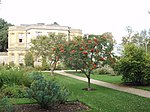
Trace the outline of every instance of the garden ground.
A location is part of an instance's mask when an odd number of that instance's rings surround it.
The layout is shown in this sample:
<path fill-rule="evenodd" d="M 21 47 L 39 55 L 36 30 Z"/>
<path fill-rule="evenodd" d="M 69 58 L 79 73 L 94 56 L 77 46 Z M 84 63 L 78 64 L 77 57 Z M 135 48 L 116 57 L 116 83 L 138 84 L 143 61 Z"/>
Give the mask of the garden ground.
<path fill-rule="evenodd" d="M 91 83 L 106 87 L 117 90 L 129 93 L 141 96 L 145 97 L 150 98 L 150 91 L 147 91 L 139 89 L 132 88 L 125 86 L 120 86 L 115 84 L 111 84 L 106 82 L 99 81 L 97 80 L 91 79 Z M 62 75 L 68 76 L 79 80 L 86 81 L 87 81 L 87 78 L 82 78 L 84 77 L 77 76 L 67 73 L 66 73 L 63 71 L 56 71 L 56 73 L 58 73 Z"/>
<path fill-rule="evenodd" d="M 91 84 L 91 87 L 97 90 L 93 91 L 87 91 L 81 90 L 86 87 L 87 87 L 87 82 L 81 81 L 68 77 L 60 75 L 50 76 L 49 73 L 44 73 L 43 76 L 48 80 L 55 80 L 61 84 L 63 87 L 63 85 L 68 89 L 70 90 L 71 94 L 69 98 L 68 99 L 69 102 L 78 101 L 79 101 L 88 106 L 89 108 L 88 112 L 149 112 L 150 108 L 150 99 L 127 93 L 119 91 L 104 87 L 93 84 Z M 35 107 L 37 110 L 35 110 L 36 112 L 40 111 L 39 107 L 37 107 L 38 106 L 34 104 L 36 103 L 35 101 L 31 101 L 31 99 L 28 100 L 28 101 L 24 99 L 23 103 L 22 100 L 23 100 L 21 97 L 20 101 L 17 98 L 11 99 L 14 104 L 24 104 L 18 106 L 28 109 L 29 109 L 30 107 L 30 111 L 24 111 L 27 112 L 34 112 L 34 111 Z M 41 110 L 41 112 L 45 112 L 46 111 L 48 112 L 50 110 Z M 31 104 L 32 102 L 32 105 L 27 105 L 27 108 L 25 104 Z M 70 110 L 68 109 L 64 109 L 65 111 L 66 112 L 66 110 Z M 31 107 L 36 106 L 33 108 L 32 109 Z M 69 107 L 68 105 L 67 108 Z M 72 112 L 74 112 L 73 110 Z"/>
<path fill-rule="evenodd" d="M 69 77 L 57 75 L 55 76 L 50 76 L 48 75 L 45 77 L 49 78 L 53 78 L 55 79 L 63 85 L 65 85 L 72 93 L 69 99 L 70 101 L 74 100 L 78 100 L 89 106 L 91 109 L 90 108 L 89 112 L 149 112 L 150 108 L 150 99 L 127 93 L 115 90 L 100 86 L 92 84 L 91 83 L 91 87 L 97 89 L 94 91 L 87 91 L 81 90 L 86 87 L 87 87 L 87 83 L 86 82 L 77 80 Z"/>
<path fill-rule="evenodd" d="M 47 109 L 41 109 L 41 107 L 37 104 L 29 104 L 15 105 L 15 110 L 13 111 L 18 112 L 74 112 L 78 111 L 87 110 L 89 109 L 88 106 L 86 106 L 83 104 L 79 102 L 71 102 L 73 103 L 60 104 Z"/>

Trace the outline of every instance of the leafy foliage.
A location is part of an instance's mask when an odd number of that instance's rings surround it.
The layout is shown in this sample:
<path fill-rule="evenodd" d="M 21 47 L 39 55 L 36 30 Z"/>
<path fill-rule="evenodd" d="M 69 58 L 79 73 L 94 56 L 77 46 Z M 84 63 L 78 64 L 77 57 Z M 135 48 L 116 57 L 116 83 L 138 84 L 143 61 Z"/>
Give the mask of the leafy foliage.
<path fill-rule="evenodd" d="M 118 63 L 116 68 L 117 68 L 118 73 L 123 75 L 122 79 L 125 83 L 129 82 L 135 84 L 150 84 L 150 76 L 149 72 L 150 64 L 149 66 L 150 60 L 150 58 L 145 56 L 147 55 L 146 54 L 143 49 L 136 46 L 132 44 L 130 45 L 126 45 L 124 51 L 124 57 L 120 59 Z"/>
<path fill-rule="evenodd" d="M 12 105 L 9 101 L 7 97 L 3 97 L 5 98 L 0 99 L 0 112 L 13 112 L 13 106 Z"/>
<path fill-rule="evenodd" d="M 2 97 L 7 96 L 9 98 L 22 98 L 26 97 L 26 89 L 28 88 L 22 85 L 14 85 L 16 84 L 9 86 L 11 85 L 5 85 L 1 88 L 0 93 L 1 93 L 0 96 Z"/>
<path fill-rule="evenodd" d="M 30 50 L 35 54 L 33 55 L 37 57 L 34 58 L 44 57 L 45 58 L 46 56 L 46 61 L 49 62 L 50 67 L 49 67 L 51 70 L 53 75 L 53 72 L 56 67 L 57 63 L 60 59 L 61 57 L 61 53 L 62 51 L 63 53 L 63 47 L 57 46 L 61 44 L 63 46 L 65 38 L 66 40 L 66 35 L 52 33 L 47 36 L 39 36 L 35 39 L 34 39 L 31 41 L 33 45 Z M 61 48 L 61 51 L 61 52 L 60 52 L 59 48 L 60 50 Z"/>
<path fill-rule="evenodd" d="M 20 85 L 24 85 L 28 87 L 31 83 L 31 81 L 28 76 L 28 74 L 27 76 L 23 70 L 20 70 L 20 68 L 14 68 L 16 67 L 6 70 L 4 69 L 5 70 L 0 70 L 0 80 L 4 83 L 2 84 L 11 85 L 15 85 L 13 84 Z"/>
<path fill-rule="evenodd" d="M 34 60 L 33 56 L 31 52 L 27 52 L 25 55 L 24 61 L 25 59 L 25 64 L 26 66 L 30 66 L 33 67 L 34 65 Z"/>
<path fill-rule="evenodd" d="M 98 68 L 93 70 L 93 73 L 96 74 L 102 75 L 106 74 L 115 75 L 115 73 L 113 69 L 114 68 L 112 68 L 108 66 L 103 66 L 105 67 Z"/>
<path fill-rule="evenodd" d="M 123 37 L 122 39 L 122 43 L 123 45 L 130 44 L 134 44 L 139 46 L 140 47 L 144 48 L 147 53 L 150 52 L 150 28 L 148 31 L 144 30 L 143 29 L 140 33 L 138 32 L 134 32 L 132 28 L 129 26 L 125 29 L 127 29 L 128 35 Z"/>
<path fill-rule="evenodd" d="M 37 80 L 32 83 L 30 88 L 27 91 L 29 97 L 35 99 L 39 105 L 43 108 L 49 108 L 47 107 L 52 106 L 56 104 L 62 103 L 66 101 L 69 94 L 68 90 L 63 87 L 59 86 L 55 81 L 49 80 L 48 81 L 43 79 L 39 79 L 41 80 Z"/>
<path fill-rule="evenodd" d="M 43 57 L 42 58 L 42 70 L 49 70 L 49 65 L 47 61 L 45 56 Z"/>
<path fill-rule="evenodd" d="M 66 42 L 66 45 L 64 51 L 61 53 L 64 54 L 64 59 L 67 64 L 75 68 L 77 68 L 81 70 L 86 76 L 88 79 L 88 88 L 90 88 L 90 78 L 91 72 L 95 69 L 103 66 L 106 64 L 110 65 L 114 64 L 115 61 L 114 56 L 112 52 L 113 48 L 113 42 L 114 42 L 112 38 L 113 37 L 112 34 L 107 32 L 102 35 L 89 35 L 89 36 L 84 38 L 80 37 L 78 37 L 72 41 Z"/>
<path fill-rule="evenodd" d="M 0 18 L 0 52 L 1 52 L 7 51 L 8 45 L 8 27 L 13 25 L 10 25 L 12 24 L 7 23 L 4 19 Z"/>

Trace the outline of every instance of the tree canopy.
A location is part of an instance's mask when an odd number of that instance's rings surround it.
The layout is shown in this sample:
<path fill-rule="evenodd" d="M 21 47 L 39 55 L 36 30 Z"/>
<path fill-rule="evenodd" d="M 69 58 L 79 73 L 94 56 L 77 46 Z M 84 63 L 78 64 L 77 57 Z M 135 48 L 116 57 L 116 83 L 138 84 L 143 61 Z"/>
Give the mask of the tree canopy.
<path fill-rule="evenodd" d="M 7 51 L 8 45 L 8 30 L 9 26 L 12 26 L 12 24 L 8 23 L 8 22 L 1 18 L 0 19 L 0 52 L 4 52 Z"/>
<path fill-rule="evenodd" d="M 147 30 L 142 30 L 141 32 L 137 32 L 133 31 L 133 30 L 129 25 L 126 29 L 128 33 L 126 36 L 122 37 L 122 43 L 123 45 L 130 44 L 134 44 L 140 47 L 144 48 L 147 53 L 150 52 L 150 28 L 147 32 Z"/>
<path fill-rule="evenodd" d="M 50 68 L 52 72 L 52 75 L 58 61 L 60 60 L 61 56 L 61 52 L 63 52 L 63 45 L 66 38 L 66 35 L 52 33 L 47 36 L 43 36 L 43 35 L 36 37 L 36 39 L 31 40 L 32 45 L 30 51 L 31 49 L 31 51 L 34 55 L 35 58 L 39 58 L 42 57 L 42 60 L 45 60 L 45 62 L 49 62 Z"/>
<path fill-rule="evenodd" d="M 88 88 L 86 89 L 90 90 L 91 89 L 90 84 L 90 79 L 92 71 L 97 68 L 104 66 L 106 64 L 110 65 L 113 64 L 114 64 L 115 58 L 114 60 L 114 56 L 112 52 L 113 48 L 113 44 L 114 42 L 111 33 L 105 33 L 102 35 L 90 35 L 86 37 L 82 38 L 83 37 L 77 37 L 73 40 L 67 42 L 64 48 L 64 59 L 65 63 L 66 63 L 71 66 L 79 69 L 84 73 L 88 80 Z"/>

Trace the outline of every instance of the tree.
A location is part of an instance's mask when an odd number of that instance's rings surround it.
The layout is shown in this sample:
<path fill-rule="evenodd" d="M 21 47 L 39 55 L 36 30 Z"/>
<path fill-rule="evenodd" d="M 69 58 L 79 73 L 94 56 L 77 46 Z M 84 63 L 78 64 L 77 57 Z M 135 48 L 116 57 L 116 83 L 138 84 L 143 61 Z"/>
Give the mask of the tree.
<path fill-rule="evenodd" d="M 119 60 L 117 64 L 117 65 L 116 69 L 117 67 L 118 74 L 122 74 L 123 75 L 122 80 L 126 83 L 136 84 L 141 85 L 150 84 L 150 55 L 145 53 L 145 52 L 141 47 L 137 47 L 137 46 L 133 44 L 129 44 L 125 46 L 124 53 L 124 57 Z"/>
<path fill-rule="evenodd" d="M 150 52 L 150 28 L 149 31 L 143 30 L 142 29 L 140 36 L 141 34 L 141 39 L 142 41 L 141 42 L 143 46 L 145 49 L 146 53 Z"/>
<path fill-rule="evenodd" d="M 39 36 L 35 39 L 31 40 L 32 46 L 30 50 L 34 53 L 35 58 L 43 57 L 41 58 L 45 60 L 48 62 L 49 62 L 50 67 L 51 71 L 52 76 L 55 73 L 53 73 L 55 68 L 56 68 L 57 63 L 60 59 L 61 57 L 61 53 L 62 51 L 63 53 L 63 45 L 65 38 L 66 40 L 66 35 L 59 34 L 57 35 L 54 33 L 52 33 L 47 36 Z M 60 53 L 60 49 L 61 51 Z"/>
<path fill-rule="evenodd" d="M 8 45 L 8 27 L 13 25 L 11 25 L 11 24 L 6 22 L 4 19 L 0 18 L 0 52 L 4 52 L 7 51 Z"/>
<path fill-rule="evenodd" d="M 67 42 L 64 51 L 64 59 L 65 63 L 67 63 L 71 66 L 75 68 L 76 67 L 77 67 L 84 73 L 88 80 L 88 88 L 85 89 L 90 90 L 91 90 L 90 83 L 91 74 L 93 70 L 99 67 L 101 67 L 106 64 L 114 64 L 115 58 L 114 60 L 114 56 L 112 52 L 113 48 L 113 41 L 111 33 L 105 33 L 102 35 L 90 35 L 87 37 L 81 38 L 83 37 L 76 37 L 74 40 L 70 41 Z"/>
<path fill-rule="evenodd" d="M 122 44 L 124 45 L 130 43 L 131 43 L 132 39 L 133 32 L 134 32 L 132 28 L 129 26 L 127 26 L 126 29 L 128 34 L 126 35 L 128 36 L 122 37 Z"/>
<path fill-rule="evenodd" d="M 33 56 L 31 52 L 27 52 L 25 55 L 25 60 L 24 58 L 25 62 L 25 65 L 28 66 L 32 66 L 33 68 L 34 64 L 34 61 Z"/>
<path fill-rule="evenodd" d="M 140 32 L 134 32 L 131 27 L 128 26 L 127 29 L 128 35 L 123 37 L 122 39 L 122 43 L 123 45 L 130 44 L 134 44 L 140 47 L 146 48 L 145 49 L 146 52 L 150 52 L 150 28 L 149 31 L 143 30 L 139 33 Z"/>

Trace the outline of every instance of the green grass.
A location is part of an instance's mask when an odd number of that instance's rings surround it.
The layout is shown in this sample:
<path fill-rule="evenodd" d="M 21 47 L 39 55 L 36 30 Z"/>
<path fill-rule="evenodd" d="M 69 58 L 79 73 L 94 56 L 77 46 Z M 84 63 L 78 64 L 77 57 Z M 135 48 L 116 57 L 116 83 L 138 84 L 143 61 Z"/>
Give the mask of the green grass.
<path fill-rule="evenodd" d="M 97 80 L 99 80 L 103 81 L 115 84 L 119 84 L 123 82 L 121 79 L 122 76 L 117 76 L 107 75 L 103 75 L 91 74 L 91 78 Z M 70 72 L 66 72 L 72 74 L 83 77 L 87 77 L 82 73 Z"/>
<path fill-rule="evenodd" d="M 145 98 L 127 93 L 122 92 L 99 86 L 95 85 L 93 85 L 91 86 L 97 90 L 95 91 L 85 91 L 81 89 L 87 87 L 87 83 L 82 81 L 77 80 L 72 78 L 56 75 L 58 76 L 52 76 L 49 78 L 54 78 L 63 85 L 65 85 L 72 93 L 69 99 L 70 100 L 78 100 L 82 102 L 91 107 L 91 108 L 90 112 L 149 112 L 150 108 L 150 99 L 146 98 Z"/>
<path fill-rule="evenodd" d="M 124 82 L 121 80 L 122 76 L 121 75 L 117 76 L 109 75 L 107 74 L 103 75 L 91 74 L 91 78 L 93 79 L 102 81 L 107 82 L 114 84 L 118 84 L 118 85 Z M 134 88 L 143 89 L 141 90 L 146 90 L 150 91 L 150 86 L 133 86 Z M 66 72 L 68 73 L 83 77 L 87 77 L 82 73 L 70 72 Z"/>
<path fill-rule="evenodd" d="M 9 98 L 9 101 L 13 104 L 31 104 L 36 103 L 36 101 L 32 99 L 26 98 Z"/>

